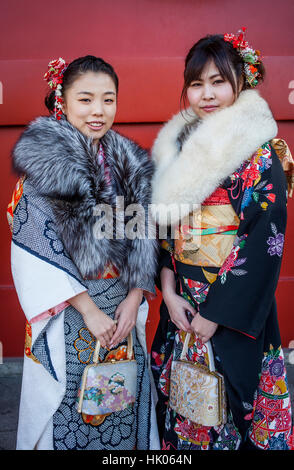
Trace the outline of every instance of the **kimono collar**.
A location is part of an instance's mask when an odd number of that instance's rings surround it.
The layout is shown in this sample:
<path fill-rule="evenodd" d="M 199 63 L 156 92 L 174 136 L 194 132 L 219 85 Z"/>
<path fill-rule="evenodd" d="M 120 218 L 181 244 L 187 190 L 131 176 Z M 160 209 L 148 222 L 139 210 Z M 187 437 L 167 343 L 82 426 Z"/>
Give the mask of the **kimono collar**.
<path fill-rule="evenodd" d="M 254 90 L 247 90 L 240 93 L 239 97 L 233 105 L 207 117 L 193 130 L 185 141 L 181 149 L 179 149 L 178 138 L 187 124 L 194 122 L 197 117 L 190 108 L 174 116 L 160 131 L 152 149 L 152 158 L 156 167 L 152 188 L 153 215 L 159 224 L 176 224 L 179 220 L 179 205 L 181 205 L 181 216 L 187 215 L 197 204 L 201 204 L 213 191 L 245 161 L 249 159 L 259 147 L 276 136 L 277 132 L 277 125 L 265 100 Z"/>

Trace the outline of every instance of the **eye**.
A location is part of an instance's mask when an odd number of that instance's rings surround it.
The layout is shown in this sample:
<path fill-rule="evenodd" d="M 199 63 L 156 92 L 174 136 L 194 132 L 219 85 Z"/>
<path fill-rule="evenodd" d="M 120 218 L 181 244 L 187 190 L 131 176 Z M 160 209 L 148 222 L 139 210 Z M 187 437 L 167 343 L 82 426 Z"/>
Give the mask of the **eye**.
<path fill-rule="evenodd" d="M 105 98 L 105 103 L 106 103 L 110 104 L 114 102 L 114 99 L 110 98 L 106 99 Z"/>
<path fill-rule="evenodd" d="M 201 83 L 199 82 L 193 82 L 189 85 L 192 87 L 197 87 L 201 86 Z"/>
<path fill-rule="evenodd" d="M 90 99 L 88 98 L 82 98 L 78 101 L 88 103 L 90 102 Z"/>
<path fill-rule="evenodd" d="M 218 79 L 214 81 L 213 84 L 220 84 L 224 83 L 224 80 L 222 79 Z"/>

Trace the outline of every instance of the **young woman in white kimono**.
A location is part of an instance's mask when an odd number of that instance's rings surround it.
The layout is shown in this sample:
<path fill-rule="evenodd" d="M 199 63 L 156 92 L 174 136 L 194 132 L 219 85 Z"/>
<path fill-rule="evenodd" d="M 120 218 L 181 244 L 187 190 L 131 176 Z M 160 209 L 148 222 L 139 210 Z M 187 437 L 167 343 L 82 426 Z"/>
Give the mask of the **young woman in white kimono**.
<path fill-rule="evenodd" d="M 145 151 L 128 139 L 111 130 L 116 112 L 118 79 L 111 65 L 96 57 L 86 56 L 75 60 L 68 65 L 61 59 L 51 62 L 45 77 L 52 89 L 45 101 L 52 116 L 38 118 L 29 125 L 20 138 L 13 151 L 13 168 L 21 176 L 7 210 L 12 232 L 12 273 L 19 300 L 27 319 L 25 352 L 17 444 L 17 449 L 105 449 L 125 450 L 158 448 L 152 403 L 150 381 L 146 359 L 145 324 L 149 306 L 142 293 L 154 292 L 153 278 L 156 268 L 156 241 L 145 236 L 127 237 L 125 229 L 133 220 L 124 216 L 124 208 L 132 204 L 139 204 L 144 213 L 150 201 L 150 182 L 154 167 Z M 136 400 L 134 406 L 108 415 L 91 415 L 79 414 L 76 409 L 78 388 L 84 368 L 92 362 L 96 339 L 101 343 L 100 360 L 126 357 L 126 338 L 131 330 L 133 334 L 134 353 L 138 371 Z M 98 211 L 99 207 L 111 209 L 110 216 Z M 148 229 L 144 216 L 142 232 Z"/>
<path fill-rule="evenodd" d="M 286 224 L 287 184 L 283 168 L 289 176 L 289 190 L 293 191 L 293 161 L 285 142 L 276 139 L 277 126 L 268 105 L 258 92 L 252 89 L 263 79 L 264 72 L 259 53 L 250 47 L 241 31 L 238 37 L 232 34 L 207 36 L 198 41 L 191 49 L 186 57 L 183 94 L 191 107 L 174 116 L 161 130 L 153 146 L 152 155 L 156 168 L 153 183 L 153 203 L 157 206 L 155 212 L 159 225 L 164 227 L 168 220 L 175 235 L 164 241 L 159 269 L 163 299 L 160 322 L 152 347 L 152 368 L 158 392 L 158 420 L 163 449 L 180 450 L 290 449 L 293 445 L 291 434 L 291 404 L 277 318 L 275 294 L 281 264 Z M 208 365 L 206 341 L 210 340 L 214 350 L 216 370 L 224 376 L 227 401 L 227 419 L 214 426 L 205 426 L 199 412 L 199 421 L 180 414 L 171 407 L 169 401 L 171 367 L 181 354 L 186 332 L 192 333 L 186 357 L 190 361 Z M 186 408 L 193 407 L 193 390 L 182 384 L 179 393 L 186 397 Z M 202 412 L 207 415 L 216 408 L 203 405 Z"/>

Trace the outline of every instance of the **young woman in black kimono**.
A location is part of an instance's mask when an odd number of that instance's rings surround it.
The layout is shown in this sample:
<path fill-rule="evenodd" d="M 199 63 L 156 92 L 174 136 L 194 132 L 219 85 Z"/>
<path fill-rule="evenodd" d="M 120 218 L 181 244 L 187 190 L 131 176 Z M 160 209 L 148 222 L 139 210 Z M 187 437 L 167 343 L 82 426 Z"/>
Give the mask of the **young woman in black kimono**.
<path fill-rule="evenodd" d="M 277 127 L 268 105 L 254 88 L 264 77 L 264 70 L 259 53 L 251 48 L 244 40 L 244 29 L 237 37 L 231 34 L 208 36 L 195 43 L 186 57 L 182 99 L 187 100 L 190 107 L 176 115 L 162 128 L 154 144 L 152 155 L 156 168 L 153 183 L 153 202 L 159 229 L 168 222 L 175 233 L 163 241 L 160 265 L 160 284 L 163 300 L 160 310 L 160 321 L 152 347 L 152 368 L 159 398 L 157 406 L 158 419 L 163 449 L 215 450 L 230 449 L 290 449 L 293 444 L 291 433 L 291 406 L 277 317 L 275 294 L 281 264 L 286 224 L 287 186 L 285 171 L 288 170 L 288 190 L 293 180 L 293 160 L 285 142 L 276 138 Z M 189 360 L 207 363 L 206 343 L 209 339 L 213 347 L 216 368 L 224 377 L 228 411 L 226 423 L 213 427 L 203 426 L 176 413 L 169 405 L 170 370 L 172 362 L 179 359 L 187 331 L 191 333 L 187 356 Z"/>

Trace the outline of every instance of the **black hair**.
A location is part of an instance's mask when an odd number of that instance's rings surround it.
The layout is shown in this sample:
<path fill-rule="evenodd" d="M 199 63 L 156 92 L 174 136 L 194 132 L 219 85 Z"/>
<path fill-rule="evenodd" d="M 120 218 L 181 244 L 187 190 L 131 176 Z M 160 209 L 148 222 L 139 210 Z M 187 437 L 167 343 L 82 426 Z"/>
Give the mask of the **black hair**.
<path fill-rule="evenodd" d="M 63 76 L 62 85 L 62 96 L 66 91 L 79 76 L 87 72 L 101 72 L 109 75 L 112 79 L 115 85 L 116 93 L 118 93 L 119 82 L 118 77 L 113 67 L 102 59 L 91 55 L 87 55 L 76 59 L 70 63 L 64 72 Z M 53 114 L 55 106 L 55 91 L 53 90 L 49 92 L 45 98 L 45 104 L 51 114 Z"/>
<path fill-rule="evenodd" d="M 237 95 L 239 85 L 243 79 L 242 91 L 252 87 L 247 83 L 244 71 L 244 61 L 238 52 L 230 42 L 225 41 L 223 35 L 208 35 L 194 44 L 188 53 L 185 60 L 184 83 L 181 95 L 181 102 L 186 103 L 186 98 L 187 90 L 191 82 L 199 79 L 204 68 L 208 61 L 213 60 L 223 79 L 228 80 L 232 87 L 234 94 Z M 265 74 L 265 70 L 263 64 L 261 63 L 254 66 L 258 69 L 259 75 L 259 81 L 263 81 Z"/>

